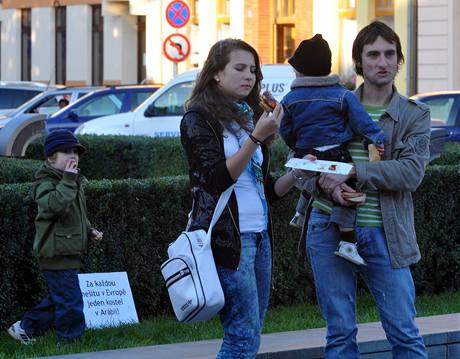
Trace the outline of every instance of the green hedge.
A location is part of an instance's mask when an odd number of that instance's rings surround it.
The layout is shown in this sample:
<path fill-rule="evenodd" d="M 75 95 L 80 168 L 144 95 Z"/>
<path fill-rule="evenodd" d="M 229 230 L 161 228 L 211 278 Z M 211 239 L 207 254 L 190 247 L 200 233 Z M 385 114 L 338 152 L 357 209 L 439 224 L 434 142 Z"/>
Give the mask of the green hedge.
<path fill-rule="evenodd" d="M 144 178 L 166 176 L 173 176 L 185 174 L 185 160 L 179 138 L 156 138 L 140 136 L 86 136 L 79 136 L 79 140 L 88 150 L 82 157 L 79 166 L 83 174 L 89 179 L 113 179 Z M 25 157 L 29 159 L 38 159 L 43 160 L 43 147 L 42 140 L 31 143 L 27 148 Z"/>
<path fill-rule="evenodd" d="M 33 181 L 34 177 L 34 174 L 41 165 L 43 161 L 17 158 L 0 157 L 0 184 L 7 183 L 19 183 Z"/>
<path fill-rule="evenodd" d="M 81 158 L 79 167 L 84 175 L 89 179 L 110 179 L 145 178 L 182 175 L 186 174 L 186 162 L 179 138 L 156 138 L 137 136 L 79 136 L 80 141 L 89 150 Z M 39 166 L 38 162 L 24 161 L 24 159 L 10 159 L 3 162 L 0 157 L 0 165 L 2 169 L 0 176 L 0 183 L 20 183 L 34 180 L 34 172 Z M 272 147 L 272 154 L 271 165 L 273 170 L 283 170 L 288 151 L 283 141 L 277 140 Z M 43 161 L 43 143 L 39 140 L 30 144 L 27 149 L 25 158 Z"/>
<path fill-rule="evenodd" d="M 446 147 L 444 151 L 440 157 L 432 162 L 431 164 L 434 165 L 459 165 L 460 163 L 460 143 L 455 143 L 451 142 L 446 144 Z"/>
<path fill-rule="evenodd" d="M 141 318 L 166 313 L 172 313 L 163 281 L 159 269 L 161 263 L 165 260 L 168 243 L 175 239 L 183 228 L 191 205 L 187 178 L 182 176 L 157 179 L 102 181 L 92 181 L 86 188 L 89 215 L 93 225 L 104 232 L 104 242 L 91 246 L 87 259 L 86 272 L 127 271 L 132 288 L 137 310 Z M 460 253 L 459 232 L 460 174 L 457 166 L 434 167 L 428 169 L 421 188 L 414 194 L 417 233 L 423 258 L 413 269 L 418 291 L 437 292 L 452 288 L 460 288 Z M 28 196 L 29 184 L 13 184 L 0 186 L 0 312 L 0 327 L 4 328 L 19 318 L 22 312 L 36 303 L 46 291 L 35 261 L 31 253 L 34 230 L 33 220 L 36 212 L 35 206 Z M 292 303 L 314 298 L 313 282 L 305 258 L 297 256 L 298 231 L 288 225 L 297 199 L 297 193 L 294 191 L 273 206 L 275 239 L 274 250 L 274 288 L 272 292 L 272 305 Z"/>

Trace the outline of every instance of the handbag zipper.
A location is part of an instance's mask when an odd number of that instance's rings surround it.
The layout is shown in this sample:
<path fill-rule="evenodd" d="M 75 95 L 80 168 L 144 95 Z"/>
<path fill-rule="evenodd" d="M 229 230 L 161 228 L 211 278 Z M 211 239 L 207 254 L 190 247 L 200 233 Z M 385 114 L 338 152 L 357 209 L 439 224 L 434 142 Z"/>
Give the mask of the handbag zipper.
<path fill-rule="evenodd" d="M 168 278 L 167 277 L 166 284 L 167 288 L 168 288 L 175 283 L 186 276 L 190 275 L 191 273 L 190 269 L 188 268 L 184 268 L 186 269 L 181 269 L 181 270 L 175 273 Z"/>

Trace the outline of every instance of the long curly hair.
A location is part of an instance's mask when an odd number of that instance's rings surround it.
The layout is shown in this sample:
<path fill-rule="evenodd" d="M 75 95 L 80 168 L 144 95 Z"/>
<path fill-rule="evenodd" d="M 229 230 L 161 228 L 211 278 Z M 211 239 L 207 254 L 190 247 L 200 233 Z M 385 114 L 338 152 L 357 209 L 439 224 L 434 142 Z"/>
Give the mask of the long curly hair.
<path fill-rule="evenodd" d="M 255 84 L 248 96 L 244 99 L 254 111 L 254 122 L 258 119 L 263 111 L 259 103 L 259 95 L 261 87 L 261 81 L 263 77 L 259 57 L 255 49 L 250 45 L 242 40 L 236 39 L 226 39 L 217 42 L 212 46 L 202 69 L 199 74 L 190 98 L 186 104 L 186 108 L 199 107 L 204 109 L 211 114 L 218 114 L 218 116 L 212 116 L 211 120 L 223 123 L 229 122 L 235 120 L 241 127 L 246 128 L 246 119 L 244 115 L 238 111 L 233 101 L 221 91 L 215 79 L 215 75 L 219 72 L 223 70 L 230 61 L 230 54 L 234 51 L 239 50 L 248 51 L 254 56 L 255 64 Z"/>

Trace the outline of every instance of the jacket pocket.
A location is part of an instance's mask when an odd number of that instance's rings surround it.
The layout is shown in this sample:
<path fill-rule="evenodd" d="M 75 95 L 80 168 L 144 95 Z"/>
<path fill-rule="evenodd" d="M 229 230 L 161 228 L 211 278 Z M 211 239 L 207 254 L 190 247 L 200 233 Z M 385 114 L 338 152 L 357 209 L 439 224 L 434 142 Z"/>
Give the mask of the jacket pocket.
<path fill-rule="evenodd" d="M 55 255 L 77 255 L 82 253 L 84 248 L 84 244 L 82 232 L 80 227 L 70 227 L 63 229 L 57 229 L 55 235 Z"/>

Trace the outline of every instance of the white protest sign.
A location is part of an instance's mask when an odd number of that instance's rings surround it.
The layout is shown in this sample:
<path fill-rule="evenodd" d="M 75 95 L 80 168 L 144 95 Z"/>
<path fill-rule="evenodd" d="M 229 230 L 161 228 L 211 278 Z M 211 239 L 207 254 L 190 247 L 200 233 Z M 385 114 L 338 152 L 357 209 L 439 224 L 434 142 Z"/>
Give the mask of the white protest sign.
<path fill-rule="evenodd" d="M 87 328 L 96 328 L 126 324 L 139 323 L 138 318 L 133 299 L 131 290 L 126 272 L 110 272 L 108 273 L 97 273 L 79 274 L 79 281 L 84 303 L 84 310 L 85 320 Z"/>

